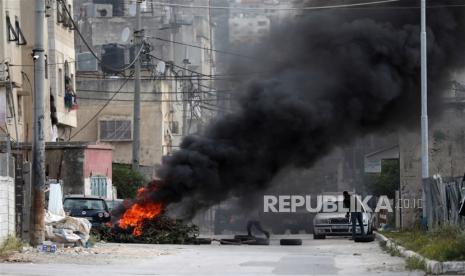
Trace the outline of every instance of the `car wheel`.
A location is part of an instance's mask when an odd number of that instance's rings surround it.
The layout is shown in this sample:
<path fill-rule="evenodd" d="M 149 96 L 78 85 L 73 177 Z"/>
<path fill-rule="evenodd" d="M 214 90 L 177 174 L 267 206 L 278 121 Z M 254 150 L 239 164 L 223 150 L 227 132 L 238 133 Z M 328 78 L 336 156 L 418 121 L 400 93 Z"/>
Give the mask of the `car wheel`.
<path fill-rule="evenodd" d="M 280 245 L 285 246 L 293 246 L 302 245 L 302 240 L 300 239 L 281 239 L 280 241 Z"/>
<path fill-rule="evenodd" d="M 375 235 L 371 234 L 367 235 L 356 235 L 354 239 L 355 242 L 373 242 L 375 239 Z"/>
<path fill-rule="evenodd" d="M 371 225 L 369 225 L 367 233 L 368 235 L 372 235 L 373 233 L 373 226 Z"/>
<path fill-rule="evenodd" d="M 327 237 L 324 235 L 320 235 L 314 234 L 313 237 L 313 239 L 324 239 Z"/>

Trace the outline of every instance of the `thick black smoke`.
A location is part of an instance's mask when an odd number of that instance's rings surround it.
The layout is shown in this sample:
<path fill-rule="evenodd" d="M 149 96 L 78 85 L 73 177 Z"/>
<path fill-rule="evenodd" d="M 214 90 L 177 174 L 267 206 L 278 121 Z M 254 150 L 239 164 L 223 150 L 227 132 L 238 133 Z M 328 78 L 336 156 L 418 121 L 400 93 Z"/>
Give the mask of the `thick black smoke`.
<path fill-rule="evenodd" d="M 150 199 L 168 204 L 180 203 L 189 215 L 234 196 L 240 196 L 266 188 L 276 173 L 286 167 L 309 167 L 335 147 L 347 144 L 369 133 L 395 130 L 420 125 L 420 9 L 408 7 L 419 5 L 420 1 L 402 1 L 394 4 L 367 9 L 347 9 L 336 11 L 318 11 L 299 17 L 286 25 L 275 27 L 272 33 L 255 51 L 257 59 L 251 64 L 235 66 L 235 70 L 241 69 L 245 72 L 260 71 L 266 73 L 252 76 L 253 80 L 240 94 L 235 112 L 224 116 L 211 124 L 202 135 L 185 137 L 181 149 L 169 157 L 158 172 L 161 181 L 156 191 L 150 195 Z M 429 9 L 428 49 L 429 55 L 429 91 L 431 111 L 437 110 L 440 94 L 447 89 L 450 73 L 465 66 L 464 13 L 461 7 L 437 7 Z M 428 1 L 430 6 L 453 4 L 457 1 Z"/>

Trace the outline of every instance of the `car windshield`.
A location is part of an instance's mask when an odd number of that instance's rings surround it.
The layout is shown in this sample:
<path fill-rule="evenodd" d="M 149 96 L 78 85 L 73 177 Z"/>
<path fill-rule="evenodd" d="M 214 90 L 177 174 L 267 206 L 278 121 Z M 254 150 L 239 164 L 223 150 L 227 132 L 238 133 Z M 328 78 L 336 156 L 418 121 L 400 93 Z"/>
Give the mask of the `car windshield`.
<path fill-rule="evenodd" d="M 71 210 L 69 209 L 88 210 L 105 210 L 105 204 L 103 200 L 95 199 L 87 199 L 75 198 L 77 199 L 71 198 L 69 198 L 64 200 L 64 205 L 63 203 L 64 209 L 65 209 Z"/>

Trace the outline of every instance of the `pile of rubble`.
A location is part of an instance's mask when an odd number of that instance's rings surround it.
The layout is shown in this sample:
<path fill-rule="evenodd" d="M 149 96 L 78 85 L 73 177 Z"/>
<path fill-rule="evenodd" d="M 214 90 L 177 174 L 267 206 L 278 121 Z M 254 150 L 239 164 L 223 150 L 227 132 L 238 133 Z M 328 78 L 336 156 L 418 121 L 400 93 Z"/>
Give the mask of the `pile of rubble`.
<path fill-rule="evenodd" d="M 47 211 L 45 218 L 45 240 L 61 244 L 77 246 L 86 246 L 88 240 L 90 236 L 91 223 L 86 219 L 67 216 L 62 216 L 53 214 Z M 44 243 L 45 247 L 49 244 Z"/>

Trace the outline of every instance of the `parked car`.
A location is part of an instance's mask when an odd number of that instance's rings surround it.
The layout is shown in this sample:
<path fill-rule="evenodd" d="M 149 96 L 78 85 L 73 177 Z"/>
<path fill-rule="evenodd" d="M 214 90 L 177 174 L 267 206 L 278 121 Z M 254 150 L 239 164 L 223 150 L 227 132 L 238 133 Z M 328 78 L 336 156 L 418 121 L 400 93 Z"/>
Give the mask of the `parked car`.
<path fill-rule="evenodd" d="M 337 210 L 334 212 L 319 212 L 315 217 L 313 221 L 313 235 L 314 239 L 323 239 L 327 236 L 347 236 L 352 235 L 352 224 L 349 218 L 346 217 L 347 213 L 345 210 Z M 364 229 L 364 233 L 368 234 L 372 234 L 375 227 L 375 217 L 373 213 L 368 211 L 369 209 L 357 198 L 358 201 L 362 209 L 362 213 Z M 339 197 L 335 202 L 338 207 L 342 205 L 343 197 Z M 361 233 L 359 226 L 357 222 L 356 229 L 356 233 Z M 322 204 L 328 204 L 326 201 Z"/>
<path fill-rule="evenodd" d="M 93 228 L 99 228 L 103 224 L 111 221 L 111 215 L 109 211 L 108 207 L 104 199 L 95 196 L 73 195 L 69 195 L 64 197 L 63 205 L 65 212 L 69 215 L 75 217 L 79 217 L 88 219 L 91 223 Z"/>

